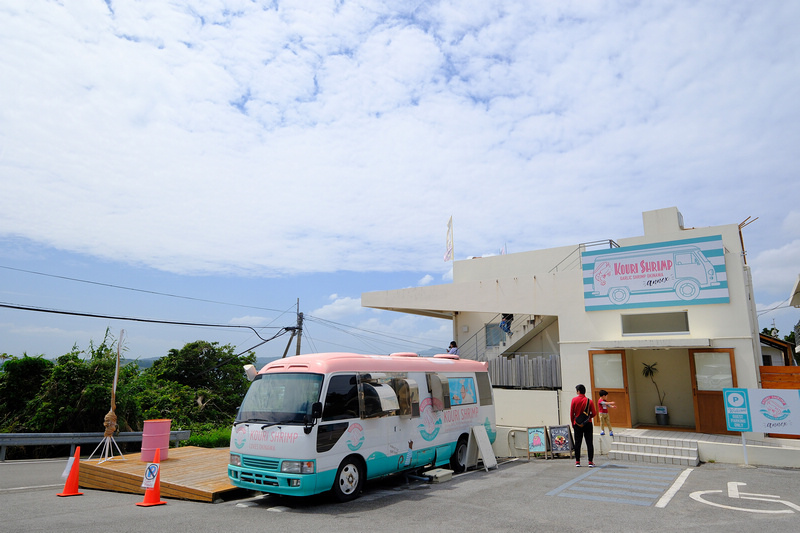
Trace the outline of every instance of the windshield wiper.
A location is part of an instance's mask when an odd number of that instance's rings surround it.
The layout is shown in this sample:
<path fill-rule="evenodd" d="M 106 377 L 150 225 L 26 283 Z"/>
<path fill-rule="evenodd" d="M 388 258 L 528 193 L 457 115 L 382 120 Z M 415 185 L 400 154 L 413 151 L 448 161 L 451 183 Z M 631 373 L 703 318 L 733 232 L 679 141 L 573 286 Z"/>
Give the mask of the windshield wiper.
<path fill-rule="evenodd" d="M 298 423 L 294 420 L 286 420 L 282 421 L 274 422 L 267 423 L 261 426 L 261 430 L 265 429 L 265 428 L 277 425 L 283 425 L 287 424 Z"/>
<path fill-rule="evenodd" d="M 241 420 L 234 423 L 233 427 L 237 427 L 236 426 L 244 423 L 261 422 L 268 422 L 268 420 L 267 419 L 257 418 L 249 418 L 251 419 Z"/>

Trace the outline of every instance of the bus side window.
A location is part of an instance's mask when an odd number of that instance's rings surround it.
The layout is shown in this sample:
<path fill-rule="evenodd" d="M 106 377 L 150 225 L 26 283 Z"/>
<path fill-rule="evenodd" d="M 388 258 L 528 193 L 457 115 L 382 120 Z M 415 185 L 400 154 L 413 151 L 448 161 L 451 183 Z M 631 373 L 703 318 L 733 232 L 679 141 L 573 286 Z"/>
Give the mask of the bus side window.
<path fill-rule="evenodd" d="M 488 405 L 492 405 L 493 402 L 492 397 L 492 388 L 488 372 L 478 372 L 476 376 L 478 387 L 479 402 L 481 406 Z"/>
<path fill-rule="evenodd" d="M 355 375 L 348 374 L 346 375 L 338 375 L 332 376 L 329 383 L 324 405 L 323 416 L 322 421 L 339 420 L 353 418 L 358 418 L 358 398 L 356 380 Z"/>
<path fill-rule="evenodd" d="M 398 413 L 400 416 L 413 417 L 420 417 L 419 404 L 419 394 L 418 387 L 415 381 L 411 379 L 397 378 L 393 378 L 391 384 L 397 396 L 399 406 Z"/>
<path fill-rule="evenodd" d="M 427 373 L 426 377 L 433 402 L 433 411 L 439 411 L 446 410 L 451 408 L 450 399 L 449 383 L 446 377 L 442 377 L 434 373 Z"/>

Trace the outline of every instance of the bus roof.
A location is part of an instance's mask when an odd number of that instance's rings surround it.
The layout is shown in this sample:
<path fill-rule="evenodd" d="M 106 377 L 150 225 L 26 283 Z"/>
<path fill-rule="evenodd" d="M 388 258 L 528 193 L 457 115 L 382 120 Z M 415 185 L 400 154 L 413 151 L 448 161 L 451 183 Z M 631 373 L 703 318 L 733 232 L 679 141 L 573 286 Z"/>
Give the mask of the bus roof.
<path fill-rule="evenodd" d="M 399 353 L 388 355 L 368 355 L 348 353 L 321 353 L 286 357 L 273 361 L 264 366 L 259 373 L 306 372 L 310 373 L 359 372 L 487 372 L 489 363 L 461 359 L 457 356 L 446 354 L 439 354 L 432 357 L 420 357 L 416 354 L 410 353 Z"/>

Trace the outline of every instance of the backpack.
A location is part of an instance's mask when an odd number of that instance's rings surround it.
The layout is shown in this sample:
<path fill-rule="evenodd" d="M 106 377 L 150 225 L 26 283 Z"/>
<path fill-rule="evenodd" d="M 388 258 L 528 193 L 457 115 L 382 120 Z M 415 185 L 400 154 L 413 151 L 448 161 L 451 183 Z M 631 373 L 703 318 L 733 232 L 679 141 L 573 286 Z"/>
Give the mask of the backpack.
<path fill-rule="evenodd" d="M 591 418 L 589 414 L 589 401 L 587 397 L 587 400 L 582 411 L 578 414 L 575 420 L 575 425 L 579 427 L 583 427 Z"/>

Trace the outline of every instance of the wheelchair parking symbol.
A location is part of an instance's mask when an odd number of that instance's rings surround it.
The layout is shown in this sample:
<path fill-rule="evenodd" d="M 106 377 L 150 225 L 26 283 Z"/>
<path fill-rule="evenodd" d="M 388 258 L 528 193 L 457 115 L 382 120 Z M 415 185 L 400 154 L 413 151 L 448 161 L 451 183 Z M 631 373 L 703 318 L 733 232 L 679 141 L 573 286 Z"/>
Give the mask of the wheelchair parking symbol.
<path fill-rule="evenodd" d="M 774 495 L 739 492 L 739 487 L 747 484 L 740 482 L 729 482 L 727 485 L 727 494 L 728 498 L 739 501 L 744 500 L 768 502 L 779 504 L 789 507 L 789 509 L 760 509 L 728 505 L 711 501 L 705 498 L 706 495 L 719 494 L 724 492 L 721 490 L 715 490 L 697 491 L 690 494 L 691 498 L 699 502 L 709 505 L 726 509 L 765 514 L 782 514 L 800 512 L 800 506 L 790 502 L 781 500 L 780 496 Z M 747 502 L 741 502 L 742 505 Z"/>

